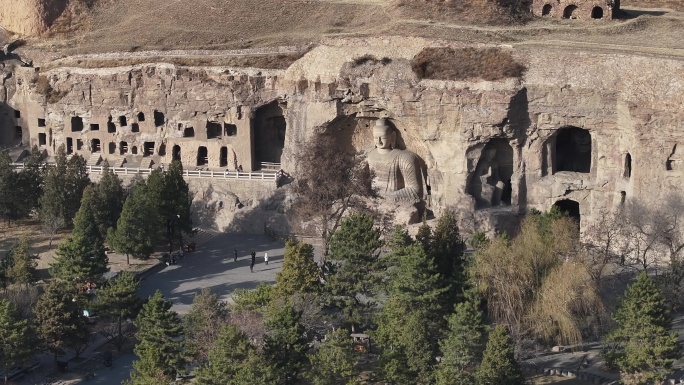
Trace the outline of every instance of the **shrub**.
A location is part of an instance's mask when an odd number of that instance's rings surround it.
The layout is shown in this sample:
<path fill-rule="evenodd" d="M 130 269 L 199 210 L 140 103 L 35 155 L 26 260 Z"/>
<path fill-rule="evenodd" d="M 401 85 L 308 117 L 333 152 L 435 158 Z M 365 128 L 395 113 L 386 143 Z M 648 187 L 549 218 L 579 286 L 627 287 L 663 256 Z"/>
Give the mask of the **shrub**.
<path fill-rule="evenodd" d="M 413 70 L 420 79 L 463 80 L 480 78 L 484 80 L 493 81 L 511 77 L 521 77 L 526 70 L 525 66 L 517 62 L 508 51 L 497 48 L 474 48 L 470 47 L 457 49 L 445 47 L 430 47 L 424 49 L 412 59 L 411 65 Z"/>

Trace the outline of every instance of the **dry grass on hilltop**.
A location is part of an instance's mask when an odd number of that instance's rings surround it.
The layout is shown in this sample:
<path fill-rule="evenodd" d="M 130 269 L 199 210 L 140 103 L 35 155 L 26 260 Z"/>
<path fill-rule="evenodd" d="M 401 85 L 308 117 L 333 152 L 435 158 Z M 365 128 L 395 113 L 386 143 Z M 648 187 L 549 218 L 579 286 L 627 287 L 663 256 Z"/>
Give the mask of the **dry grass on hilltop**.
<path fill-rule="evenodd" d="M 412 59 L 412 69 L 421 79 L 460 80 L 480 79 L 494 81 L 506 78 L 522 76 L 526 70 L 525 66 L 515 61 L 509 52 L 496 48 L 465 48 L 461 49 L 443 48 L 426 48 Z"/>
<path fill-rule="evenodd" d="M 531 19 L 530 8 L 530 1 L 526 0 L 459 0 L 447 1 L 421 0 L 392 0 L 392 7 L 399 12 L 402 17 L 409 19 L 425 19 L 466 24 L 508 25 L 525 23 Z"/>

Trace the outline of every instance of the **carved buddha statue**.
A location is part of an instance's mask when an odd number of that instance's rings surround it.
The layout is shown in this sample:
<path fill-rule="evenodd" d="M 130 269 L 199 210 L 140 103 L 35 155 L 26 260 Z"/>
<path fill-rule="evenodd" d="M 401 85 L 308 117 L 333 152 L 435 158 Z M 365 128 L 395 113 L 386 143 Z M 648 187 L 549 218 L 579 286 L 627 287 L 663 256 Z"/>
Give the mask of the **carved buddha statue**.
<path fill-rule="evenodd" d="M 415 203 L 421 201 L 423 196 L 423 183 L 419 158 L 411 151 L 396 149 L 397 132 L 389 125 L 385 119 L 378 119 L 373 129 L 373 133 L 375 148 L 367 154 L 367 162 L 375 174 L 374 185 L 378 188 L 380 195 L 398 202 Z"/>

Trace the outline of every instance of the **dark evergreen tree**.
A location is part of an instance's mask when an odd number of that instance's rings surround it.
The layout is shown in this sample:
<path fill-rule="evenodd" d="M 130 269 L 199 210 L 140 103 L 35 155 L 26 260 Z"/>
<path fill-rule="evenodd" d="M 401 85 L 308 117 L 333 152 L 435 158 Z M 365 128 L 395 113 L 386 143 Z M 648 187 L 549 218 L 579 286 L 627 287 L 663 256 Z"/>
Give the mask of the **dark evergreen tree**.
<path fill-rule="evenodd" d="M 442 303 L 445 309 L 451 309 L 456 303 L 461 301 L 466 279 L 464 270 L 463 257 L 465 249 L 465 243 L 460 235 L 456 217 L 454 212 L 450 211 L 446 211 L 439 219 L 432 235 L 432 241 L 430 242 L 429 253 L 434 260 L 438 271 L 443 279 L 445 286 L 448 285 L 450 290 L 443 296 Z"/>
<path fill-rule="evenodd" d="M 37 273 L 37 262 L 38 256 L 30 254 L 30 239 L 25 235 L 20 238 L 19 242 L 10 249 L 8 258 L 11 262 L 6 274 L 7 279 L 13 284 L 29 285 L 34 283 L 38 280 Z"/>
<path fill-rule="evenodd" d="M 84 345 L 90 340 L 90 335 L 85 318 L 82 314 L 82 302 L 76 298 L 74 292 L 68 288 L 65 284 L 58 281 L 51 281 L 47 286 L 43 295 L 39 297 L 34 310 L 35 315 L 36 335 L 46 349 L 56 356 L 64 353 L 64 350 Z"/>
<path fill-rule="evenodd" d="M 65 196 L 63 200 L 64 204 L 65 223 L 72 224 L 80 207 L 83 195 L 85 190 L 91 183 L 87 173 L 87 164 L 85 159 L 80 155 L 76 154 L 67 161 L 66 172 L 63 176 Z"/>
<path fill-rule="evenodd" d="M 509 333 L 503 325 L 497 325 L 489 334 L 488 341 L 484 351 L 482 361 L 476 373 L 476 385 L 521 385 L 525 384 L 525 379 L 519 366 L 514 357 L 514 348 Z"/>
<path fill-rule="evenodd" d="M 8 381 L 8 377 L 11 368 L 25 364 L 35 352 L 32 348 L 33 345 L 27 320 L 23 318 L 12 303 L 4 299 L 0 299 L 0 368 L 5 375 L 4 378 L 6 384 Z"/>
<path fill-rule="evenodd" d="M 197 370 L 197 375 L 194 382 L 199 385 L 240 385 L 269 384 L 274 383 L 274 379 L 268 375 L 263 361 L 255 347 L 250 344 L 248 337 L 234 326 L 223 324 L 219 330 L 218 337 L 208 351 L 208 363 Z"/>
<path fill-rule="evenodd" d="M 330 265 L 327 269 L 326 290 L 332 303 L 341 310 L 345 321 L 352 324 L 352 330 L 355 324 L 366 323 L 369 317 L 368 313 L 373 304 L 368 301 L 373 295 L 380 278 L 378 272 L 379 250 L 382 245 L 380 238 L 380 230 L 374 226 L 372 217 L 366 214 L 354 213 L 342 221 L 341 225 L 330 240 Z"/>
<path fill-rule="evenodd" d="M 608 363 L 619 368 L 625 377 L 634 378 L 634 384 L 648 384 L 661 383 L 669 373 L 674 360 L 681 356 L 676 333 L 672 331 L 672 319 L 664 299 L 658 289 L 645 272 L 637 277 L 637 282 L 630 286 L 625 293 L 621 304 L 612 317 L 618 326 L 607 336 L 607 341 L 614 344 L 618 344 L 621 348 L 608 353 L 605 357 Z"/>
<path fill-rule="evenodd" d="M 111 170 L 107 161 L 105 159 L 101 178 L 96 188 L 96 206 L 95 217 L 101 235 L 104 240 L 107 236 L 109 228 L 115 228 L 122 211 L 125 197 L 125 192 L 120 179 Z"/>
<path fill-rule="evenodd" d="M 192 225 L 191 210 L 192 196 L 190 195 L 189 188 L 183 177 L 183 173 L 182 164 L 178 161 L 174 161 L 166 171 L 157 170 L 153 171 L 147 181 L 148 204 L 152 205 L 157 216 L 156 220 L 160 225 L 157 231 L 158 240 L 166 240 L 171 243 L 172 249 L 174 240 L 179 244 L 183 241 L 183 235 L 189 236 L 193 233 Z"/>
<path fill-rule="evenodd" d="M 352 342 L 348 330 L 343 328 L 339 328 L 328 333 L 325 340 L 320 346 L 317 351 L 309 356 L 311 368 L 306 374 L 307 379 L 314 385 L 355 385 L 360 384 L 358 379 L 359 371 L 356 367 L 356 359 L 352 350 Z"/>
<path fill-rule="evenodd" d="M 222 327 L 227 321 L 228 311 L 225 303 L 220 301 L 218 295 L 212 294 L 209 288 L 204 288 L 199 294 L 195 296 L 192 306 L 188 314 L 183 317 L 183 322 L 186 335 L 185 351 L 187 356 L 194 361 L 201 364 L 206 363 L 210 349 L 219 336 Z"/>
<path fill-rule="evenodd" d="M 306 361 L 306 353 L 308 349 L 308 343 L 304 336 L 305 329 L 301 323 L 301 312 L 296 311 L 289 303 L 271 304 L 265 323 L 269 330 L 264 337 L 264 355 L 272 374 L 277 377 L 279 384 L 288 385 L 296 383 L 300 372 Z"/>
<path fill-rule="evenodd" d="M 454 313 L 448 319 L 448 330 L 446 335 L 439 343 L 442 358 L 437 368 L 436 375 L 436 385 L 471 385 L 475 383 L 475 372 L 481 360 L 487 337 L 487 332 L 482 313 L 472 301 L 466 301 L 456 305 Z"/>
<path fill-rule="evenodd" d="M 22 212 L 23 200 L 21 196 L 21 187 L 19 184 L 18 174 L 14 172 L 9 154 L 4 151 L 0 151 L 0 215 L 9 223 L 18 219 L 22 216 Z"/>
<path fill-rule="evenodd" d="M 143 307 L 135 322 L 138 329 L 136 336 L 139 342 L 134 349 L 140 360 L 133 362 L 134 371 L 132 371 L 130 384 L 134 385 L 145 384 L 153 384 L 155 380 L 173 378 L 184 369 L 184 361 L 182 357 L 182 341 L 180 340 L 183 335 L 182 325 L 176 313 L 170 310 L 171 304 L 163 298 L 161 292 L 157 291 Z"/>
<path fill-rule="evenodd" d="M 19 187 L 21 200 L 23 206 L 22 210 L 23 214 L 22 217 L 27 217 L 31 212 L 39 207 L 39 201 L 42 194 L 42 189 L 44 181 L 43 178 L 45 168 L 45 164 L 42 153 L 37 146 L 33 146 L 31 153 L 24 162 L 24 168 L 17 173 L 18 181 L 17 186 Z"/>
<path fill-rule="evenodd" d="M 56 155 L 56 161 L 54 167 L 47 168 L 44 179 L 43 193 L 39 200 L 39 216 L 44 229 L 49 235 L 49 246 L 51 246 L 52 241 L 57 232 L 68 224 L 66 212 L 66 200 L 69 199 L 66 188 L 65 177 L 67 169 L 67 163 L 65 147 L 62 144 L 58 149 Z"/>
<path fill-rule="evenodd" d="M 99 282 L 103 274 L 108 271 L 108 261 L 104 247 L 104 240 L 101 235 L 97 224 L 96 217 L 97 196 L 94 187 L 88 187 L 84 193 L 80 208 L 74 220 L 74 228 L 69 238 L 59 246 L 55 263 L 51 267 L 52 275 L 64 281 L 78 285 L 88 282 Z"/>
<path fill-rule="evenodd" d="M 130 336 L 130 332 L 131 328 L 127 327 L 126 320 L 135 318 L 140 310 L 143 303 L 137 294 L 138 282 L 133 273 L 122 271 L 117 276 L 117 277 L 97 291 L 97 306 L 99 313 L 114 320 L 116 328 L 112 330 L 108 329 L 101 330 L 101 333 L 120 351 Z"/>
<path fill-rule="evenodd" d="M 108 234 L 107 240 L 110 246 L 116 251 L 127 256 L 127 264 L 130 264 L 130 256 L 139 259 L 144 260 L 148 258 L 154 250 L 154 246 L 157 238 L 160 225 L 159 218 L 155 211 L 155 207 L 150 201 L 151 197 L 148 194 L 148 185 L 143 181 L 139 181 L 133 189 L 126 199 L 115 229 L 111 228 Z"/>
<path fill-rule="evenodd" d="M 307 243 L 297 241 L 293 238 L 287 241 L 286 244 L 282 270 L 276 274 L 276 294 L 285 297 L 289 297 L 297 292 L 304 293 L 317 293 L 320 288 L 320 271 L 314 260 L 314 251 L 313 246 Z"/>

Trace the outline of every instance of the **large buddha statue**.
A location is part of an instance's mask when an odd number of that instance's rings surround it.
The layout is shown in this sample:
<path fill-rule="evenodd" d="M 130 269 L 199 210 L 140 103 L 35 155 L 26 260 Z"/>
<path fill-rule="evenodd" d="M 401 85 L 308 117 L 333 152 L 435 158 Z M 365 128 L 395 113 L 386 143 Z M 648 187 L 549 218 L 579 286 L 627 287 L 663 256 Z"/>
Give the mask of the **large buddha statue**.
<path fill-rule="evenodd" d="M 396 149 L 397 132 L 383 119 L 378 119 L 373 129 L 373 133 L 375 148 L 367 154 L 367 160 L 370 167 L 375 173 L 374 185 L 378 188 L 380 195 L 398 202 L 415 203 L 421 201 L 423 197 L 423 182 L 419 158 L 411 151 Z"/>

